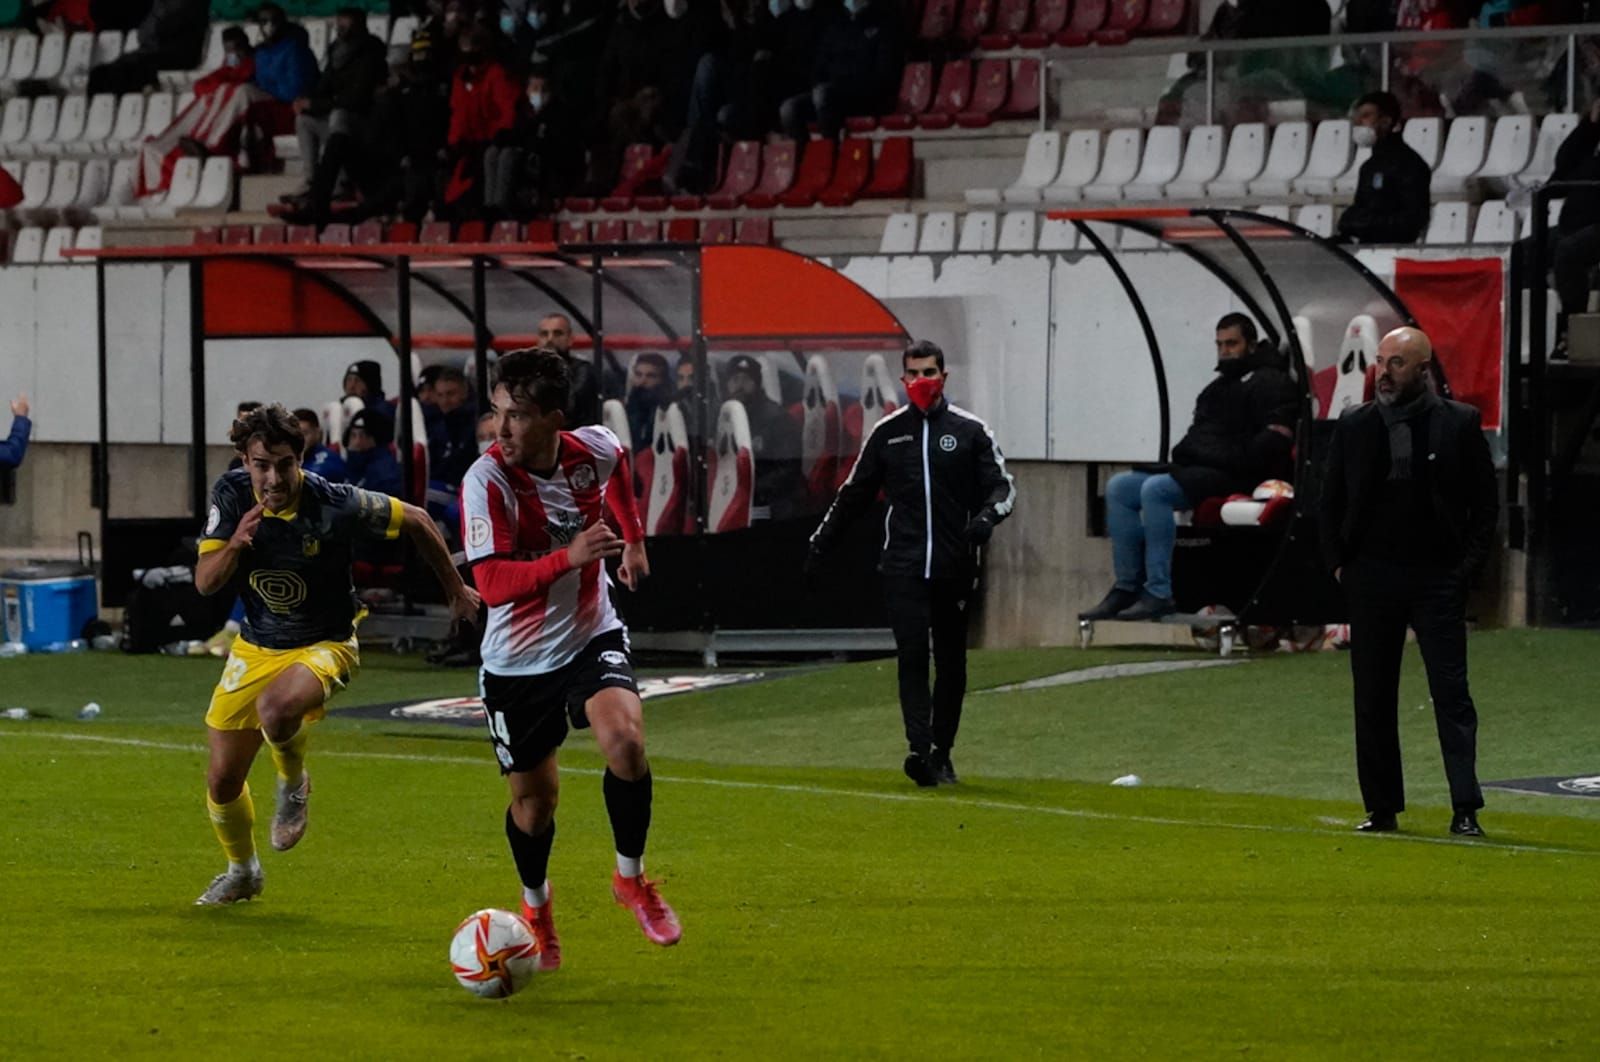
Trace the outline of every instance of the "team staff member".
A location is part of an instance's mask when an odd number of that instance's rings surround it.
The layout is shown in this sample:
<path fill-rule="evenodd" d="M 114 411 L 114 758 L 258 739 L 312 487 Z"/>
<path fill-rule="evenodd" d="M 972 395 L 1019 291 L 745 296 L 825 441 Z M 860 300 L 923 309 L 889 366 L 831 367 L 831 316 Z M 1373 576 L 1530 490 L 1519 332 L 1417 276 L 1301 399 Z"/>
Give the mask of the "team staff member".
<path fill-rule="evenodd" d="M 1399 101 L 1392 93 L 1380 91 L 1367 94 L 1357 101 L 1352 120 L 1352 138 L 1358 147 L 1371 147 L 1371 156 L 1360 168 L 1354 203 L 1341 214 L 1338 232 L 1340 240 L 1365 244 L 1415 242 L 1424 234 L 1430 219 L 1431 170 L 1425 160 L 1404 141 L 1401 131 L 1402 115 Z"/>
<path fill-rule="evenodd" d="M 26 395 L 20 395 L 11 402 L 13 421 L 8 436 L 4 441 L 0 441 L 0 469 L 16 468 L 21 464 L 27 448 L 31 432 L 30 407 Z"/>
<path fill-rule="evenodd" d="M 1482 837 L 1476 814 L 1484 802 L 1475 771 L 1477 714 L 1468 688 L 1465 613 L 1466 592 L 1489 556 L 1499 505 L 1493 465 L 1476 408 L 1437 397 L 1425 384 L 1433 349 L 1427 336 L 1416 328 L 1398 328 L 1379 344 L 1376 402 L 1353 407 L 1338 420 L 1330 447 L 1320 508 L 1321 538 L 1327 564 L 1341 581 L 1349 601 L 1358 775 L 1368 817 L 1356 828 L 1364 832 L 1392 832 L 1405 805 L 1398 725 L 1398 686 L 1407 625 L 1414 629 L 1425 666 L 1454 810 L 1450 833 Z"/>
<path fill-rule="evenodd" d="M 886 541 L 879 564 L 898 653 L 899 692 L 909 753 L 903 766 L 908 777 L 923 787 L 957 782 L 950 754 L 957 735 L 966 683 L 966 635 L 976 571 L 975 550 L 988 542 L 995 526 L 1014 510 L 1016 488 L 989 427 L 976 416 L 949 403 L 942 395 L 948 378 L 943 351 L 930 341 L 911 343 L 903 355 L 904 380 L 910 404 L 880 420 L 869 433 L 853 469 L 811 541 L 805 570 L 811 575 L 848 523 L 870 508 L 882 490 L 890 503 Z M 929 629 L 938 676 L 929 697 Z"/>

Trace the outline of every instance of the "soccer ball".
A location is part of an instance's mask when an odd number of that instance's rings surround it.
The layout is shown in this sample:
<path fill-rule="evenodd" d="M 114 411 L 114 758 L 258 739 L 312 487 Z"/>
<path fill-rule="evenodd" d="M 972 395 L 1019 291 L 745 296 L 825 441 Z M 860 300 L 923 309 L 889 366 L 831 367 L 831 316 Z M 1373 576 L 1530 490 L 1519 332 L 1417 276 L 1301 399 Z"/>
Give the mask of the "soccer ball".
<path fill-rule="evenodd" d="M 453 972 L 461 985 L 474 994 L 484 998 L 504 998 L 524 988 L 536 971 L 539 959 L 539 948 L 528 926 L 518 915 L 500 909 L 485 909 L 472 913 L 456 927 L 450 948 L 450 958 Z"/>

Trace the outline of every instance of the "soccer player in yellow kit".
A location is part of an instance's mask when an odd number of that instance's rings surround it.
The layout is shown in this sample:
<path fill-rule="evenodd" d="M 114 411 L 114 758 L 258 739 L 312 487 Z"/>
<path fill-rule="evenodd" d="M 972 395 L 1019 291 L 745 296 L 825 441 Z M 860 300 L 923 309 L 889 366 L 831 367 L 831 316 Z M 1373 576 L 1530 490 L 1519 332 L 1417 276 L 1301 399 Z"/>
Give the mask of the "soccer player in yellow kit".
<path fill-rule="evenodd" d="M 347 684 L 360 665 L 355 628 L 361 613 L 350 578 L 352 543 L 408 537 L 444 586 L 453 617 L 476 621 L 481 599 L 462 580 L 434 523 L 423 510 L 389 496 L 327 481 L 301 468 L 304 440 L 298 422 L 282 405 L 255 408 L 234 422 L 230 437 L 244 463 L 215 481 L 194 579 L 201 594 L 213 594 L 240 577 L 246 617 L 207 710 L 208 745 L 207 802 L 212 822 L 229 864 L 196 901 L 197 905 L 222 905 L 250 899 L 262 892 L 263 874 L 253 843 L 254 810 L 247 779 L 256 754 L 265 741 L 278 771 L 277 804 L 270 835 L 274 849 L 293 848 L 306 831 L 310 779 L 305 769 L 306 725 L 324 716 L 326 700 Z"/>

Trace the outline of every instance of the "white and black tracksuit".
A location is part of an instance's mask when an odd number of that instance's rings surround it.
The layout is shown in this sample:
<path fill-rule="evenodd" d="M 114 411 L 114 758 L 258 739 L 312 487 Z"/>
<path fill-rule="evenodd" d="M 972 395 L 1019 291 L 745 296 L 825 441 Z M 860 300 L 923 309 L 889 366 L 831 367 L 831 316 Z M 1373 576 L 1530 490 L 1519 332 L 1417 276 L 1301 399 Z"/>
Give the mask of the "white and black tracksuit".
<path fill-rule="evenodd" d="M 988 530 L 1011 514 L 1017 491 L 989 427 L 979 418 L 941 399 L 926 415 L 909 405 L 881 419 L 866 437 L 856 464 L 810 542 L 813 554 L 826 554 L 845 526 L 873 506 L 881 490 L 887 499 L 884 546 L 878 567 L 884 578 L 887 606 L 897 646 L 900 697 L 908 743 L 913 752 L 947 751 L 954 745 L 965 691 L 967 625 L 976 569 L 975 525 L 985 525 L 976 536 L 986 539 Z M 930 629 L 937 677 L 930 699 L 928 675 Z"/>

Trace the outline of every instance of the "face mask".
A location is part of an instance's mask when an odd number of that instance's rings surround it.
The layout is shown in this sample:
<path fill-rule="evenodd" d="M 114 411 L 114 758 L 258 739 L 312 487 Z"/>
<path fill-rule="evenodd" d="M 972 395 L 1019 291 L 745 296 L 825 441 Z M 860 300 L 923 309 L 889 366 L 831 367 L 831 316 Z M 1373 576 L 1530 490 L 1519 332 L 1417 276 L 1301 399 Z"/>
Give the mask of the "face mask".
<path fill-rule="evenodd" d="M 770 0 L 768 5 L 770 14 L 775 19 L 779 18 L 788 11 L 791 5 L 790 0 Z"/>
<path fill-rule="evenodd" d="M 541 110 L 544 102 L 544 96 L 543 92 L 537 91 L 531 91 L 527 93 L 528 104 L 533 111 L 538 112 Z"/>
<path fill-rule="evenodd" d="M 1352 143 L 1359 148 L 1371 148 L 1377 140 L 1376 131 L 1373 127 L 1365 125 L 1357 125 L 1352 128 Z"/>
<path fill-rule="evenodd" d="M 676 19 L 681 17 L 687 12 L 688 0 L 664 0 L 664 8 L 665 12 L 669 18 Z"/>
<path fill-rule="evenodd" d="M 844 8 L 850 15 L 854 15 L 860 12 L 866 5 L 866 0 L 844 0 L 843 4 Z"/>
<path fill-rule="evenodd" d="M 225 66 L 232 68 L 236 68 L 241 64 L 242 58 L 237 54 L 229 53 L 225 59 Z"/>
<path fill-rule="evenodd" d="M 802 11 L 808 11 L 813 8 L 815 0 L 795 0 L 795 7 Z"/>
<path fill-rule="evenodd" d="M 923 413 L 928 412 L 938 401 L 942 394 L 944 386 L 944 376 L 930 378 L 919 377 L 907 382 L 906 387 L 910 403 Z"/>
<path fill-rule="evenodd" d="M 513 35 L 516 30 L 517 21 L 514 15 L 507 13 L 503 13 L 499 19 L 500 30 L 504 35 L 509 36 Z"/>
<path fill-rule="evenodd" d="M 526 21 L 532 30 L 539 32 L 544 26 L 546 22 L 546 14 L 541 10 L 530 10 L 526 16 Z"/>

